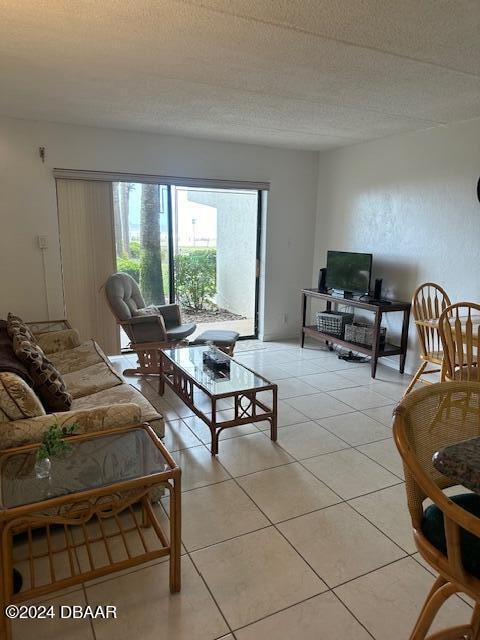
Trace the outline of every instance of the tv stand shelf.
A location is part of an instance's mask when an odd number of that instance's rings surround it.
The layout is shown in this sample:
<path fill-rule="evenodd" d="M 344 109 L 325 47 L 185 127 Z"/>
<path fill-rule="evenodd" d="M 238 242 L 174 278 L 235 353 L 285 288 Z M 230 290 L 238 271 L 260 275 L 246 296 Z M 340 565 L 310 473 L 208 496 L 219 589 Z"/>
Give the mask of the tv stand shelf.
<path fill-rule="evenodd" d="M 340 298 L 327 293 L 322 293 L 314 289 L 302 289 L 302 334 L 301 345 L 303 349 L 306 336 L 328 343 L 336 344 L 371 357 L 371 376 L 375 378 L 378 360 L 379 357 L 399 355 L 399 371 L 403 374 L 404 370 L 407 346 L 410 311 L 410 303 L 395 301 L 373 301 L 350 298 Z M 344 305 L 369 311 L 374 312 L 374 337 L 372 346 L 347 341 L 334 335 L 318 331 L 316 326 L 306 324 L 307 310 L 307 303 L 309 298 L 315 298 L 325 300 L 327 310 L 332 310 L 332 306 Z M 384 346 L 380 346 L 380 330 L 383 314 L 392 312 L 402 312 L 403 318 L 400 345 L 395 345 L 387 342 Z"/>

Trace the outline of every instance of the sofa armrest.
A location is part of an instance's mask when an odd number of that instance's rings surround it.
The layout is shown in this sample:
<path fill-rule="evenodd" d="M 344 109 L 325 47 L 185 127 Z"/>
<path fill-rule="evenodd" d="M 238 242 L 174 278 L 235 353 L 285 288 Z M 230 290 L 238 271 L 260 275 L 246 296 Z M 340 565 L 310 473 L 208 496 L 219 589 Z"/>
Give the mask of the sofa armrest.
<path fill-rule="evenodd" d="M 40 442 L 43 434 L 48 428 L 54 424 L 61 426 L 74 424 L 78 425 L 75 434 L 85 433 L 129 426 L 136 426 L 142 424 L 140 407 L 133 403 L 126 403 L 97 407 L 89 409 L 54 413 L 21 420 L 0 423 L 0 450 Z"/>
<path fill-rule="evenodd" d="M 65 330 L 55 331 L 44 333 L 34 334 L 38 344 L 46 354 L 72 349 L 81 345 L 81 343 L 78 331 L 74 329 L 67 329 Z"/>
<path fill-rule="evenodd" d="M 27 326 L 29 327 L 33 334 L 48 333 L 46 332 L 60 331 L 73 328 L 70 323 L 66 318 L 62 319 L 26 322 Z"/>

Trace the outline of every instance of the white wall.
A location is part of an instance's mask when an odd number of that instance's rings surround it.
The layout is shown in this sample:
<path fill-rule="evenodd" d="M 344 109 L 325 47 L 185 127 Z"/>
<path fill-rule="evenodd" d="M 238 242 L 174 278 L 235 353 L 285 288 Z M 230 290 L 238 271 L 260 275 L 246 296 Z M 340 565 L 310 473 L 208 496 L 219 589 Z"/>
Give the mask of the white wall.
<path fill-rule="evenodd" d="M 425 280 L 443 284 L 453 301 L 480 300 L 480 205 L 476 196 L 476 186 L 480 171 L 480 119 L 420 133 L 400 135 L 320 154 L 313 282 L 316 283 L 319 268 L 325 265 L 327 249 L 373 252 L 374 277 L 384 277 L 384 295 L 409 300 L 416 286 Z M 415 333 L 411 324 L 407 369 L 411 371 L 417 367 Z M 388 325 L 392 335 L 398 333 L 398 324 L 392 321 Z"/>
<path fill-rule="evenodd" d="M 216 302 L 219 307 L 253 320 L 255 308 L 255 286 L 257 239 L 257 192 L 251 192 L 190 191 L 189 200 L 211 206 L 216 210 Z"/>
<path fill-rule="evenodd" d="M 299 290 L 310 280 L 313 255 L 313 236 L 318 166 L 318 155 L 314 153 L 231 143 L 225 143 L 170 136 L 0 118 L 0 263 L 2 276 L 0 282 L 0 318 L 11 309 L 28 320 L 45 318 L 46 314 L 45 290 L 42 273 L 41 254 L 35 245 L 35 235 L 47 235 L 49 246 L 46 257 L 51 316 L 63 316 L 63 301 L 55 190 L 51 169 L 56 168 L 134 172 L 208 178 L 270 181 L 271 187 L 268 204 L 265 262 L 265 317 L 264 334 L 267 338 L 297 335 L 300 319 Z M 46 161 L 43 165 L 38 154 L 38 146 L 46 146 Z M 283 315 L 287 313 L 287 323 L 283 322 Z"/>

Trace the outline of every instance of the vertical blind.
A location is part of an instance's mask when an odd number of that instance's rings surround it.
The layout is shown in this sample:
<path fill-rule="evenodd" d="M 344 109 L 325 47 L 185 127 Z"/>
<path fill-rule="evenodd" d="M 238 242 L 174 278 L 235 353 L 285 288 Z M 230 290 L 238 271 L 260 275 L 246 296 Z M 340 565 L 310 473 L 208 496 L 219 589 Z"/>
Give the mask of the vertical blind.
<path fill-rule="evenodd" d="M 112 186 L 110 182 L 63 179 L 56 179 L 64 295 L 66 314 L 72 325 L 78 329 L 82 339 L 94 338 L 108 355 L 120 352 L 119 331 L 112 313 L 107 304 L 103 288 L 106 279 L 114 272 L 116 267 L 113 222 L 113 207 Z"/>

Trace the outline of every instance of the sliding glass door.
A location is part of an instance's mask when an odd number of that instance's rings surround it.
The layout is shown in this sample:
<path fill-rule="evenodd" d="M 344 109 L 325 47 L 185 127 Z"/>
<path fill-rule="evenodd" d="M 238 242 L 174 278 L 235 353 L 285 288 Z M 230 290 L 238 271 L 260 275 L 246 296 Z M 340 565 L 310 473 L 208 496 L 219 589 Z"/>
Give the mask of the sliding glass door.
<path fill-rule="evenodd" d="M 236 331 L 243 336 L 256 336 L 256 292 L 258 217 L 258 191 L 185 187 L 172 187 L 175 298 L 181 306 L 183 318 L 196 323 L 202 329 L 227 329 Z"/>
<path fill-rule="evenodd" d="M 132 182 L 112 182 L 115 242 L 117 270 L 129 273 L 137 282 L 147 305 L 160 305 L 171 302 L 179 302 L 181 309 L 183 322 L 196 322 L 198 329 L 194 336 L 207 329 L 227 329 L 238 331 L 241 336 L 256 336 L 259 220 L 259 192 L 254 190 L 204 188 Z M 128 344 L 126 336 L 122 335 L 122 347 Z"/>

